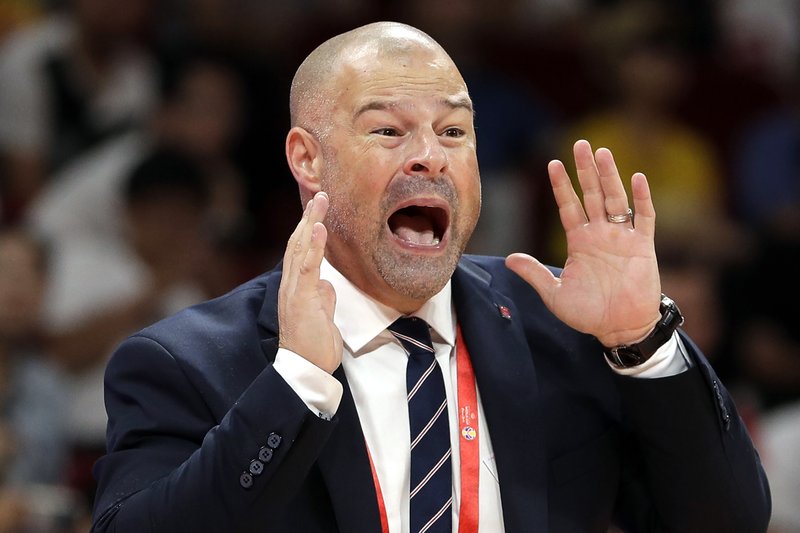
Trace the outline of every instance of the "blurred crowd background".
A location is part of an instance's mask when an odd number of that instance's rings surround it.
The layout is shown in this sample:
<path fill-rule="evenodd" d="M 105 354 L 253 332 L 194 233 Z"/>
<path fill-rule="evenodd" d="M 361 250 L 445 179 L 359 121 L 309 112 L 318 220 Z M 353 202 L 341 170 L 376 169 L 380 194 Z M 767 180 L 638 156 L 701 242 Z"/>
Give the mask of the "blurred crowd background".
<path fill-rule="evenodd" d="M 301 212 L 296 187 L 283 158 L 284 137 L 288 127 L 288 88 L 295 68 L 314 47 L 332 35 L 367 22 L 389 19 L 415 24 L 443 44 L 461 68 L 474 101 L 484 196 L 483 215 L 469 252 L 500 255 L 525 250 L 550 263 L 563 264 L 565 249 L 546 175 L 546 162 L 557 157 L 570 163 L 571 145 L 580 137 L 611 149 L 625 178 L 640 170 L 648 175 L 659 216 L 657 242 L 664 291 L 678 302 L 686 317 L 685 329 L 706 353 L 734 395 L 768 470 L 773 488 L 775 532 L 800 531 L 800 328 L 796 323 L 800 289 L 800 0 L 293 0 L 0 0 L 0 532 L 86 532 L 94 491 L 90 465 L 104 450 L 103 368 L 114 347 L 123 337 L 182 307 L 221 294 L 275 264 Z"/>

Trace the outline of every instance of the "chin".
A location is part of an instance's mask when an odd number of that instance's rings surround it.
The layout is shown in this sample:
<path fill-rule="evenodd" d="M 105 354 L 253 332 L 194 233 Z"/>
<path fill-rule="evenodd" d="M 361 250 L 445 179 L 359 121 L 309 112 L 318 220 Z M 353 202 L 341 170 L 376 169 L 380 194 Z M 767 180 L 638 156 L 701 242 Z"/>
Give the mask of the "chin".
<path fill-rule="evenodd" d="M 450 279 L 457 265 L 461 255 L 460 251 L 450 246 L 433 255 L 428 251 L 419 254 L 412 251 L 401 253 L 390 253 L 380 254 L 374 259 L 378 272 L 389 287 L 399 294 L 407 298 L 424 301 L 429 299 L 441 291 Z"/>

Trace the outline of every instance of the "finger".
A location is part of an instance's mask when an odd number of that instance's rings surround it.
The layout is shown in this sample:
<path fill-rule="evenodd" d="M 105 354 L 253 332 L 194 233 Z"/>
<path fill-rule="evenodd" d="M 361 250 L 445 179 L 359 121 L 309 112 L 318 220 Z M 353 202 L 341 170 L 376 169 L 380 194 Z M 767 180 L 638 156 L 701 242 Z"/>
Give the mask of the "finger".
<path fill-rule="evenodd" d="M 320 267 L 324 253 L 325 246 L 327 238 L 327 228 L 320 222 L 315 222 L 313 225 L 308 249 L 299 270 L 297 285 L 298 292 L 305 292 L 316 291 L 319 283 Z"/>
<path fill-rule="evenodd" d="M 632 188 L 635 213 L 635 224 L 636 230 L 654 239 L 655 231 L 655 223 L 656 215 L 648 182 L 643 173 L 635 173 L 632 178 Z"/>
<path fill-rule="evenodd" d="M 303 267 L 303 263 L 311 245 L 313 229 L 316 223 L 323 220 L 328 208 L 328 198 L 326 193 L 319 191 L 309 203 L 301 221 L 296 229 L 295 233 L 287 246 L 285 256 L 284 275 L 288 275 L 286 281 L 286 286 L 290 294 L 296 290 L 299 272 Z"/>
<path fill-rule="evenodd" d="M 606 148 L 599 148 L 595 155 L 595 159 L 598 170 L 600 183 L 603 190 L 605 200 L 604 207 L 606 214 L 619 215 L 627 213 L 629 207 L 627 195 L 612 155 L 611 151 Z"/>
<path fill-rule="evenodd" d="M 568 174 L 562 162 L 557 160 L 553 160 L 548 165 L 548 172 L 553 192 L 559 212 L 559 217 L 566 232 L 573 228 L 584 224 L 588 221 L 580 200 L 575 191 Z"/>
<path fill-rule="evenodd" d="M 315 223 L 323 221 L 327 213 L 329 205 L 329 198 L 326 192 L 319 192 L 315 194 L 309 213 L 307 233 L 307 238 L 310 238 Z"/>
<path fill-rule="evenodd" d="M 314 226 L 317 222 L 323 223 L 329 207 L 329 198 L 326 192 L 317 192 L 314 198 L 314 202 L 311 208 L 311 212 L 309 214 L 309 225 L 310 223 L 309 239 Z"/>
<path fill-rule="evenodd" d="M 282 283 L 286 286 L 293 285 L 294 271 L 293 266 L 297 251 L 298 244 L 307 222 L 310 209 L 313 203 L 313 198 L 307 202 L 301 218 L 288 240 L 286 248 L 284 252 L 282 272 L 283 270 Z"/>
<path fill-rule="evenodd" d="M 327 212 L 328 206 L 328 198 L 325 193 L 320 192 L 314 195 L 313 201 L 310 207 L 306 224 L 301 233 L 297 249 L 298 257 L 302 262 L 297 266 L 302 269 L 305 260 L 314 243 L 314 236 L 317 231 L 316 227 L 318 223 L 321 224 Z M 324 245 L 322 251 L 324 254 Z M 327 232 L 324 236 L 327 237 Z"/>
<path fill-rule="evenodd" d="M 583 198 L 584 208 L 589 220 L 589 221 L 600 220 L 606 220 L 606 215 L 603 188 L 601 186 L 599 176 L 591 146 L 587 140 L 579 140 L 575 144 L 573 149 L 577 172 L 580 185 L 583 192 Z"/>
<path fill-rule="evenodd" d="M 555 277 L 551 271 L 536 259 L 526 254 L 519 253 L 515 253 L 508 256 L 505 261 L 506 266 L 518 275 L 535 289 L 549 308 L 553 299 L 555 291 L 560 283 L 559 279 Z"/>

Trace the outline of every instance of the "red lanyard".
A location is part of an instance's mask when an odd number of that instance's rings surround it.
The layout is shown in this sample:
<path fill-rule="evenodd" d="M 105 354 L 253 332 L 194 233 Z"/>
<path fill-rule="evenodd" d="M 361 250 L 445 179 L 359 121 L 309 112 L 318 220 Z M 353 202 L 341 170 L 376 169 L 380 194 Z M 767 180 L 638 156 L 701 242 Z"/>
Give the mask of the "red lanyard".
<path fill-rule="evenodd" d="M 466 345 L 463 340 L 460 325 L 457 329 L 456 349 L 459 445 L 460 454 L 461 490 L 459 517 L 459 533 L 474 533 L 478 531 L 479 517 L 479 478 L 480 458 L 478 412 L 476 385 L 474 372 Z M 388 520 L 384 501 L 377 473 L 368 450 L 367 449 L 378 502 L 382 532 L 389 533 Z"/>
<path fill-rule="evenodd" d="M 461 498 L 459 516 L 459 533 L 472 533 L 478 531 L 479 515 L 479 476 L 480 458 L 478 412 L 478 408 L 475 375 L 466 345 L 459 325 L 457 329 L 457 339 L 456 343 L 457 355 L 458 412 L 461 483 Z"/>

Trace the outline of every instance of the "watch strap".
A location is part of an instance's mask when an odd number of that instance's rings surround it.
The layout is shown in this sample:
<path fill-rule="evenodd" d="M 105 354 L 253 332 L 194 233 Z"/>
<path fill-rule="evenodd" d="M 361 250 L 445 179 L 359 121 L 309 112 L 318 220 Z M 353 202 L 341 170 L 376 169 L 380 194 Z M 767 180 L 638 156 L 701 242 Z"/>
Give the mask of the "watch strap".
<path fill-rule="evenodd" d="M 683 323 L 684 319 L 678 307 L 672 299 L 662 293 L 660 305 L 661 318 L 648 336 L 638 343 L 607 348 L 604 351 L 606 357 L 613 366 L 619 368 L 628 368 L 640 365 L 650 359 L 654 353 L 670 339 L 679 326 Z"/>

